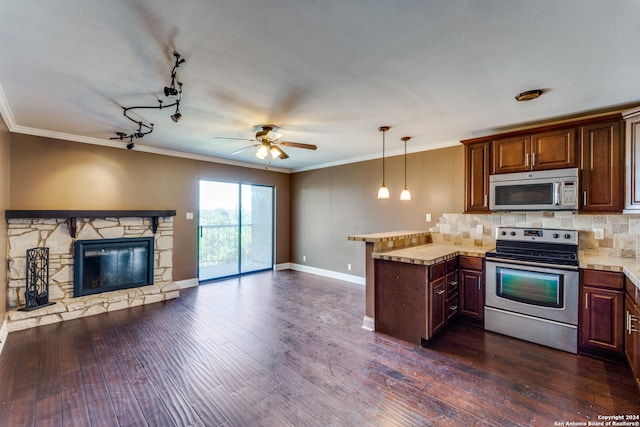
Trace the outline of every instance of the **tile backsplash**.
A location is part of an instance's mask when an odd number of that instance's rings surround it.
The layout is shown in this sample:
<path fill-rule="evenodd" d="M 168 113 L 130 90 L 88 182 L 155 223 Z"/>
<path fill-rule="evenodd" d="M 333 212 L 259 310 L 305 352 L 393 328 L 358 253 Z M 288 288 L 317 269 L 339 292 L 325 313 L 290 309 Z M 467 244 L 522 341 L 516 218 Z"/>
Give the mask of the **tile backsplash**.
<path fill-rule="evenodd" d="M 458 244 L 470 244 L 478 246 L 494 245 L 496 228 L 501 226 L 570 229 L 579 230 L 579 251 L 586 255 L 601 255 L 640 259 L 640 215 L 597 215 L 579 214 L 567 211 L 537 211 L 533 212 L 498 212 L 485 215 L 465 214 L 443 214 L 436 225 L 428 231 L 434 232 L 434 241 L 440 241 Z M 595 239 L 594 229 L 602 229 L 604 233 L 604 239 Z M 478 232 L 478 225 L 482 226 L 482 233 Z"/>

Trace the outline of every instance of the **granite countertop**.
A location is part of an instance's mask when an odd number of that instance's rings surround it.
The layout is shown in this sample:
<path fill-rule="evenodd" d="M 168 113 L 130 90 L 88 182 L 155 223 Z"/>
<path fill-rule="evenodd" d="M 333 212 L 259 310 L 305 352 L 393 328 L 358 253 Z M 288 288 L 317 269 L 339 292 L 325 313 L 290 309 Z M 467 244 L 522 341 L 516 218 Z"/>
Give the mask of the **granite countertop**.
<path fill-rule="evenodd" d="M 432 265 L 459 255 L 484 257 L 487 251 L 494 249 L 494 246 L 468 246 L 440 243 L 430 243 L 422 245 L 387 251 L 375 252 L 371 255 L 374 259 L 378 259 L 422 265 Z M 579 267 L 583 269 L 591 269 L 623 273 L 640 289 L 640 260 L 610 256 L 580 255 L 579 260 Z M 399 235 L 407 235 L 407 232 L 400 232 Z"/>
<path fill-rule="evenodd" d="M 579 255 L 579 267 L 585 269 L 591 269 L 625 273 L 624 274 L 640 289 L 640 261 L 630 258 L 625 258 L 608 256 L 586 255 Z"/>
<path fill-rule="evenodd" d="M 486 252 L 494 248 L 493 246 L 467 246 L 439 243 L 431 243 L 427 244 L 382 252 L 374 252 L 371 256 L 375 259 L 389 260 L 413 264 L 430 265 L 452 258 L 458 255 L 484 257 Z"/>
<path fill-rule="evenodd" d="M 405 230 L 403 231 L 382 232 L 365 234 L 349 235 L 346 239 L 354 241 L 377 242 L 383 240 L 392 239 L 402 237 L 410 237 L 412 236 L 427 235 L 431 233 L 427 231 Z"/>

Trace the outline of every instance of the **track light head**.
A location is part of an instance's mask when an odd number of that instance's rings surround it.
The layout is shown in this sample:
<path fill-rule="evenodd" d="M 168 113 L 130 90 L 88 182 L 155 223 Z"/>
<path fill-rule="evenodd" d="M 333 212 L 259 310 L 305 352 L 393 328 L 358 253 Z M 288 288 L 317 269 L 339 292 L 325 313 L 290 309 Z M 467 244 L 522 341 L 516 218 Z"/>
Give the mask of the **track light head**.
<path fill-rule="evenodd" d="M 169 97 L 178 95 L 178 91 L 172 84 L 172 86 L 164 88 L 164 92 L 165 96 Z"/>
<path fill-rule="evenodd" d="M 180 112 L 178 111 L 173 115 L 172 114 L 171 119 L 175 122 L 177 123 L 181 118 L 182 116 Z"/>
<path fill-rule="evenodd" d="M 126 147 L 128 150 L 132 150 L 134 148 L 134 144 L 131 140 L 129 143 L 128 142 Z"/>

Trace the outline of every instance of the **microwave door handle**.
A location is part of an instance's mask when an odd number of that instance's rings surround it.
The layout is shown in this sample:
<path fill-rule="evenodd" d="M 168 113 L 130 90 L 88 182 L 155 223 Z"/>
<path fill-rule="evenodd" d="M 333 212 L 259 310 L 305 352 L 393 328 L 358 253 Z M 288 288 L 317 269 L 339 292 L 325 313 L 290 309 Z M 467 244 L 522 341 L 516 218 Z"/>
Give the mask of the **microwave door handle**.
<path fill-rule="evenodd" d="M 556 206 L 560 205 L 560 182 L 556 181 L 555 183 L 554 181 L 554 198 L 553 202 Z"/>

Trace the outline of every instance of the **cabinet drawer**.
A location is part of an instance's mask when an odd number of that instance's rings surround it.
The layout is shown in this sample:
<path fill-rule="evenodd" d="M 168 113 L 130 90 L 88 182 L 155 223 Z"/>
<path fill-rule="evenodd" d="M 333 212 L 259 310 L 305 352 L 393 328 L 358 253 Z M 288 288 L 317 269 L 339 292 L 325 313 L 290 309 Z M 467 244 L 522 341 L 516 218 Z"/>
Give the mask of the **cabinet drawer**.
<path fill-rule="evenodd" d="M 624 275 L 620 273 L 587 269 L 583 269 L 581 279 L 583 286 L 591 286 L 619 290 L 624 290 Z"/>
<path fill-rule="evenodd" d="M 449 319 L 456 315 L 458 313 L 458 309 L 459 301 L 458 294 L 456 294 L 446 299 L 445 307 L 447 319 Z"/>
<path fill-rule="evenodd" d="M 441 262 L 433 265 L 432 264 L 429 268 L 429 280 L 431 281 L 444 276 L 445 275 L 446 265 L 444 261 Z"/>
<path fill-rule="evenodd" d="M 479 257 L 459 256 L 459 268 L 463 269 L 478 270 L 483 270 L 483 258 Z"/>
<path fill-rule="evenodd" d="M 446 272 L 449 273 L 456 271 L 458 268 L 458 257 L 455 257 L 446 261 Z"/>

